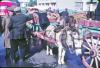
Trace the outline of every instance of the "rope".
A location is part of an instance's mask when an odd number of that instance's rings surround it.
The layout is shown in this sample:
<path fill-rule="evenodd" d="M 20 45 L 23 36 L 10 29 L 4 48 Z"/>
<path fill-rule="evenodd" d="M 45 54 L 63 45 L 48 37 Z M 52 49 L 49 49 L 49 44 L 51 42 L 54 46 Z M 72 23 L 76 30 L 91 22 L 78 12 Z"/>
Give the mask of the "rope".
<path fill-rule="evenodd" d="M 41 34 L 45 32 L 33 32 L 33 34 L 39 38 L 40 38 L 47 41 L 52 43 L 56 43 L 57 41 L 55 39 L 51 38 L 48 37 L 43 35 L 44 34 Z"/>

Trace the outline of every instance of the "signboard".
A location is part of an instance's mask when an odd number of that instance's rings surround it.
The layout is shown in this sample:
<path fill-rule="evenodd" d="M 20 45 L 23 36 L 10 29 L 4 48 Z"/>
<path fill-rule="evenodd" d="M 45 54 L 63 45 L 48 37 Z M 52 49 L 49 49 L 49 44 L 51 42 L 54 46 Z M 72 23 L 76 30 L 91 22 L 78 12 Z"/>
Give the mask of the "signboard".
<path fill-rule="evenodd" d="M 20 2 L 30 2 L 30 0 L 17 0 Z"/>
<path fill-rule="evenodd" d="M 100 1 L 100 0 L 82 0 L 82 2 L 92 2 L 90 1 L 95 2 Z"/>

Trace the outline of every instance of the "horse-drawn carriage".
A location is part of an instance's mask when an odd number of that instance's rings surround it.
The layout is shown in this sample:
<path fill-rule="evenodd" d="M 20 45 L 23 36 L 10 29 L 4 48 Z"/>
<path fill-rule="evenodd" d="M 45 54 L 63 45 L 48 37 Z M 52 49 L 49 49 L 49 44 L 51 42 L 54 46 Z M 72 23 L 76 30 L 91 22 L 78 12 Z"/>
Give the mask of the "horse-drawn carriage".
<path fill-rule="evenodd" d="M 99 21 L 87 20 L 86 19 L 86 14 L 82 13 L 84 14 L 81 13 L 80 15 L 82 16 L 76 16 L 79 14 L 77 14 L 73 16 L 76 21 L 76 22 L 71 20 L 72 23 L 70 24 L 72 24 L 71 27 L 68 25 L 67 25 L 62 28 L 63 27 L 57 29 L 61 29 L 57 31 L 54 30 L 57 28 L 53 25 L 49 25 L 46 29 L 46 31 L 40 32 L 35 32 L 34 34 L 38 36 L 36 37 L 38 37 L 47 41 L 47 42 L 55 44 L 58 48 L 58 64 L 64 64 L 64 58 L 66 49 L 67 51 L 68 49 L 70 53 L 75 53 L 77 55 L 81 55 L 82 63 L 88 68 L 98 68 L 100 67 L 99 63 L 100 65 L 100 31 L 99 33 L 100 29 L 100 23 Z M 73 25 L 73 21 L 74 23 L 76 25 Z M 85 17 L 85 21 L 84 19 Z"/>
<path fill-rule="evenodd" d="M 99 53 L 100 49 L 100 21 L 87 20 L 83 20 L 79 22 L 81 34 L 83 37 L 82 52 L 83 57 L 82 57 L 84 62 L 83 63 L 89 68 L 93 67 L 94 68 L 99 68 L 100 67 L 99 63 L 100 65 L 100 51 Z"/>

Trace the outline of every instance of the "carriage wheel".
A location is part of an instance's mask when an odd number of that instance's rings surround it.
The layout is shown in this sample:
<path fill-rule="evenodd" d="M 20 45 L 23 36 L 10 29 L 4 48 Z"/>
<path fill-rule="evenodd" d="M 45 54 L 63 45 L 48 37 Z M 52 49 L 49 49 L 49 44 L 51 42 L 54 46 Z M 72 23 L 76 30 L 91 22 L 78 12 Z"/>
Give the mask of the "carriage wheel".
<path fill-rule="evenodd" d="M 93 68 L 91 67 L 96 68 L 100 68 L 100 63 L 99 65 L 100 61 L 100 48 L 99 37 L 95 39 L 94 40 L 93 36 L 91 36 L 90 39 L 85 39 L 85 43 L 84 41 L 82 46 L 83 48 L 82 47 L 83 57 L 82 55 L 83 64 L 88 68 Z"/>

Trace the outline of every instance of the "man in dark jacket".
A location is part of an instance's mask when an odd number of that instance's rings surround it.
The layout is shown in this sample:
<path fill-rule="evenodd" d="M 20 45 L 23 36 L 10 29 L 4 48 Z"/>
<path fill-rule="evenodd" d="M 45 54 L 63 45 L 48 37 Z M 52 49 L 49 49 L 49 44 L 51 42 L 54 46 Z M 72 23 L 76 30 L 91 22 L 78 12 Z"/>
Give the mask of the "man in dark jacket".
<path fill-rule="evenodd" d="M 67 7 L 63 12 L 60 13 L 60 15 L 64 17 L 66 23 L 70 22 L 69 21 L 69 15 Z"/>
<path fill-rule="evenodd" d="M 13 10 L 15 11 L 15 15 L 11 17 L 11 23 L 9 24 L 10 36 L 11 42 L 11 46 L 12 50 L 11 48 L 12 52 L 11 50 L 12 53 L 13 63 L 19 61 L 17 60 L 23 61 L 25 57 L 24 49 L 22 48 L 26 47 L 26 42 L 25 35 L 25 31 L 26 21 L 30 20 L 32 18 L 29 18 L 23 14 L 22 15 L 20 7 L 17 7 Z M 17 53 L 18 51 L 18 55 L 17 57 Z"/>
<path fill-rule="evenodd" d="M 68 16 L 69 15 L 67 7 L 62 13 L 61 11 L 61 15 L 64 16 Z"/>

